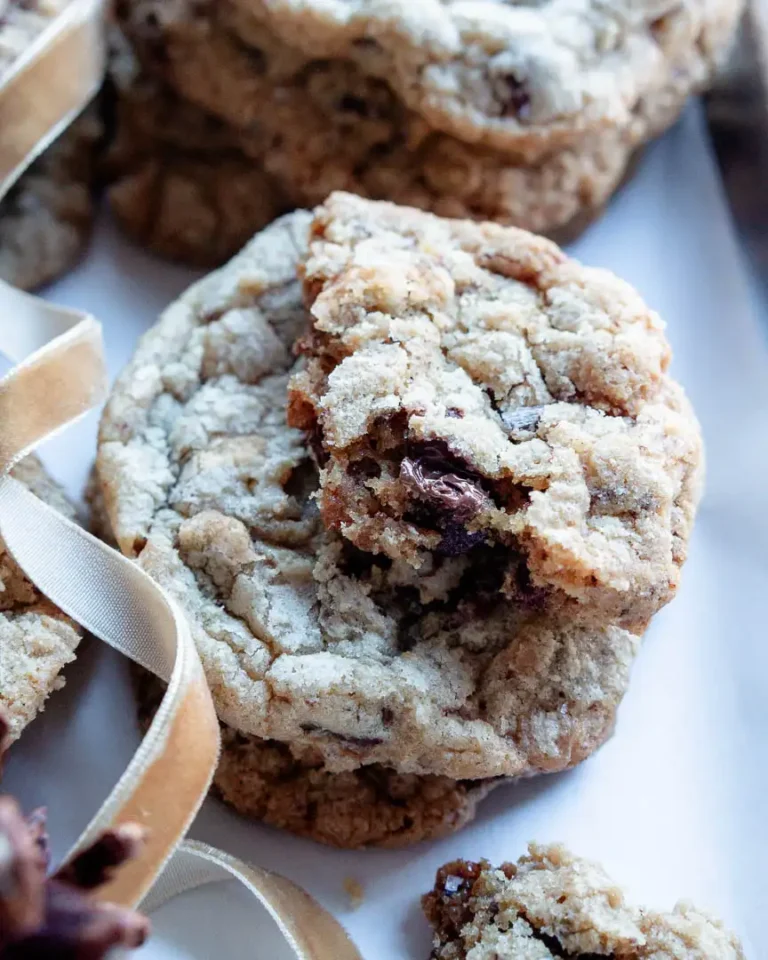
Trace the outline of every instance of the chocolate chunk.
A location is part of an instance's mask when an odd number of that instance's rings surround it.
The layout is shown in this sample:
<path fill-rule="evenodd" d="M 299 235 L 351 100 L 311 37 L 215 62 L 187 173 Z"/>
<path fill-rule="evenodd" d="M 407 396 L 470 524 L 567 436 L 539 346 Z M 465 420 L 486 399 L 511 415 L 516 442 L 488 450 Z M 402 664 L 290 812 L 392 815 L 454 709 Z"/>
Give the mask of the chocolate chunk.
<path fill-rule="evenodd" d="M 533 406 L 529 407 L 521 407 L 513 410 L 503 411 L 499 413 L 503 424 L 509 433 L 526 432 L 535 432 L 538 427 L 544 407 L 542 406 Z"/>
<path fill-rule="evenodd" d="M 443 530 L 443 536 L 435 551 L 444 556 L 459 556 L 467 553 L 476 547 L 486 542 L 485 534 L 481 531 L 471 532 L 458 523 L 448 523 Z"/>
<path fill-rule="evenodd" d="M 450 465 L 439 459 L 428 454 L 416 459 L 405 457 L 400 465 L 400 478 L 409 487 L 415 491 L 417 495 L 439 511 L 450 514 L 451 518 L 458 523 L 464 523 L 472 519 L 482 510 L 492 506 L 491 499 L 472 478 L 452 471 Z"/>
<path fill-rule="evenodd" d="M 464 413 L 459 408 L 451 407 L 446 410 L 446 416 L 449 418 L 461 419 L 464 417 Z"/>

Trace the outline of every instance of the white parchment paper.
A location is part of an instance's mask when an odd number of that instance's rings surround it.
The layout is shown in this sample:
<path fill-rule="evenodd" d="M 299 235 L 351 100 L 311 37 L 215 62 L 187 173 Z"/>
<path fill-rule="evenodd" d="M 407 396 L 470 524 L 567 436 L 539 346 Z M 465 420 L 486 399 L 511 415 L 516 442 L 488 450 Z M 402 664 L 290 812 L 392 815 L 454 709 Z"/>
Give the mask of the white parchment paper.
<path fill-rule="evenodd" d="M 614 201 L 606 216 L 572 248 L 585 263 L 608 267 L 632 282 L 667 321 L 675 356 L 673 371 L 687 388 L 701 420 L 707 445 L 709 479 L 680 593 L 650 628 L 612 742 L 574 772 L 502 787 L 485 802 L 475 823 L 453 838 L 399 852 L 345 852 L 328 849 L 241 819 L 209 800 L 191 833 L 300 882 L 344 921 L 367 960 L 427 960 L 430 937 L 417 900 L 431 885 L 436 867 L 452 857 L 515 859 L 530 839 L 566 841 L 575 852 L 601 861 L 638 901 L 665 908 L 682 898 L 714 911 L 747 940 L 750 958 L 768 957 L 758 926 L 768 915 L 768 881 L 762 861 L 768 852 L 768 641 L 768 312 L 751 290 L 708 147 L 699 111 L 692 107 L 681 124 L 649 150 L 636 177 Z M 55 852 L 61 855 L 123 769 L 138 738 L 124 662 L 93 640 L 68 673 L 68 683 L 13 751 L 3 786 L 29 804 L 48 804 Z M 53 301 L 88 309 L 103 322 L 112 374 L 127 361 L 139 336 L 196 274 L 149 258 L 120 237 L 105 216 L 86 262 L 49 292 Z M 259 918 L 259 936 L 243 922 L 252 903 L 232 885 L 196 892 L 164 908 L 156 917 L 156 938 L 141 954 L 143 960 L 246 957 L 276 960 L 286 957 L 267 918 Z M 53 473 L 78 497 L 94 457 L 95 416 L 50 443 L 42 452 Z M 343 884 L 356 879 L 366 892 L 362 905 L 353 910 Z"/>

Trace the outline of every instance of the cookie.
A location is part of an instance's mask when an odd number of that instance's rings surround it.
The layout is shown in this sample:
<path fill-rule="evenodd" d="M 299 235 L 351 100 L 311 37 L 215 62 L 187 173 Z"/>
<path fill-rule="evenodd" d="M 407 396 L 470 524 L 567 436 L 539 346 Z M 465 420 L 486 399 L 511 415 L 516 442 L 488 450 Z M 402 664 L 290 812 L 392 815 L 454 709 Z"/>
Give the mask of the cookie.
<path fill-rule="evenodd" d="M 549 242 L 513 228 L 440 219 L 429 214 L 339 194 L 316 211 L 303 287 L 314 325 L 301 346 L 309 361 L 292 379 L 289 423 L 307 431 L 321 469 L 318 502 L 325 524 L 357 548 L 422 573 L 450 562 L 483 580 L 491 568 L 497 590 L 508 599 L 581 622 L 614 623 L 638 632 L 676 590 L 700 490 L 702 440 L 684 391 L 667 375 L 670 353 L 661 321 L 629 286 L 606 272 L 582 267 Z"/>
<path fill-rule="evenodd" d="M 228 266 L 191 288 L 145 337 L 111 393 L 100 426 L 98 468 L 109 521 L 121 549 L 177 598 L 187 613 L 221 720 L 241 733 L 289 744 L 294 756 L 311 747 L 332 774 L 377 764 L 408 774 L 433 775 L 458 780 L 518 776 L 563 769 L 583 760 L 610 735 L 640 641 L 636 631 L 575 615 L 571 607 L 563 618 L 520 570 L 519 595 L 499 592 L 494 549 L 484 550 L 485 565 L 463 556 L 439 557 L 422 568 L 355 547 L 347 537 L 322 525 L 315 501 L 318 479 L 306 437 L 286 422 L 288 382 L 296 364 L 290 346 L 308 327 L 297 274 L 306 255 L 311 215 L 297 211 L 260 233 Z M 522 234 L 519 241 L 534 251 L 541 242 Z M 685 437 L 688 421 L 682 417 L 678 428 Z M 630 296 L 615 280 L 610 289 Z"/>
<path fill-rule="evenodd" d="M 272 179 L 291 206 L 314 205 L 335 188 L 419 207 L 447 216 L 493 219 L 568 240 L 598 215 L 641 145 L 672 122 L 690 91 L 704 83 L 726 41 L 739 4 L 726 0 L 716 3 L 644 4 L 639 12 L 584 3 L 576 13 L 557 2 L 523 8 L 498 4 L 396 4 L 381 8 L 303 4 L 294 19 L 294 5 L 180 2 L 170 5 L 153 0 L 128 0 L 117 7 L 122 25 L 148 71 L 187 99 L 240 131 L 243 151 Z M 450 57 L 423 23 L 423 31 L 411 24 L 412 18 L 459 20 L 480 39 L 463 52 L 476 58 L 471 86 L 482 86 L 499 64 L 516 59 L 528 66 L 522 86 L 526 92 L 534 77 L 543 90 L 519 95 L 538 104 L 525 120 L 478 110 L 470 100 L 448 108 L 433 89 L 430 68 L 419 81 L 401 76 L 392 59 L 419 72 L 431 55 L 442 61 L 439 88 L 447 97 L 470 82 L 460 45 Z M 572 95 L 572 107 L 550 117 L 552 104 Z M 343 13 L 347 26 L 336 33 L 332 20 Z M 496 35 L 494 57 L 483 48 L 490 35 Z"/>
<path fill-rule="evenodd" d="M 423 909 L 434 931 L 432 960 L 544 960 L 563 957 L 592 959 L 610 956 L 622 960 L 744 960 L 745 954 L 738 939 L 718 921 L 681 902 L 670 912 L 659 912 L 632 906 L 599 865 L 574 857 L 563 846 L 530 844 L 528 855 L 495 869 L 487 860 L 476 863 L 461 860 L 449 863 L 438 870 L 434 889 L 422 898 Z"/>
<path fill-rule="evenodd" d="M 31 166 L 0 202 L 0 279 L 26 290 L 34 289 L 52 281 L 74 265 L 87 246 L 95 214 L 93 190 L 96 154 L 102 130 L 95 108 L 90 108 L 71 125 Z"/>
<path fill-rule="evenodd" d="M 474 818 L 478 803 L 504 780 L 500 779 L 455 781 L 445 777 L 402 774 L 377 764 L 341 773 L 329 772 L 318 753 L 309 747 L 293 752 L 287 744 L 264 740 L 222 725 L 222 749 L 212 791 L 240 814 L 317 842 L 341 848 L 401 847 L 442 837 L 458 830 Z M 141 726 L 146 730 L 160 702 L 163 684 L 146 671 L 136 666 L 134 673 Z M 92 474 L 88 492 L 93 533 L 114 545 L 114 541 L 97 476 Z"/>
<path fill-rule="evenodd" d="M 42 710 L 49 695 L 64 685 L 61 669 L 74 659 L 80 636 L 78 627 L 42 595 L 27 578 L 8 553 L 0 539 L 0 706 L 9 724 L 10 740 L 16 740 L 30 721 Z M 36 458 L 28 457 L 15 468 L 12 475 L 44 501 L 70 518 L 74 517 L 74 511 L 59 488 L 49 478 Z"/>
<path fill-rule="evenodd" d="M 494 158 L 462 144 L 432 137 L 428 146 L 414 150 L 424 131 L 390 136 L 387 147 L 381 142 L 382 119 L 368 125 L 346 109 L 328 118 L 303 96 L 271 115 L 275 132 L 269 136 L 266 123 L 240 128 L 177 96 L 165 85 L 142 75 L 119 89 L 117 134 L 110 167 L 112 206 L 121 225 L 135 239 L 161 255 L 197 265 L 217 265 L 237 251 L 252 234 L 289 208 L 321 202 L 332 188 L 342 188 L 365 195 L 389 197 L 447 214 L 518 220 L 541 230 L 556 222 L 562 225 L 551 231 L 563 242 L 579 234 L 600 212 L 604 198 L 624 171 L 610 165 L 610 138 L 595 138 L 589 157 L 563 152 L 535 169 L 500 167 Z M 590 182 L 605 179 L 606 186 L 593 192 Z"/>
<path fill-rule="evenodd" d="M 225 123 L 177 97 L 161 85 L 138 73 L 129 51 L 122 45 L 112 58 L 112 77 L 115 88 L 115 133 L 105 164 L 111 207 L 121 227 L 139 244 L 169 259 L 203 267 L 218 266 L 236 253 L 254 233 L 291 206 L 282 197 L 278 185 L 240 149 L 238 136 Z"/>

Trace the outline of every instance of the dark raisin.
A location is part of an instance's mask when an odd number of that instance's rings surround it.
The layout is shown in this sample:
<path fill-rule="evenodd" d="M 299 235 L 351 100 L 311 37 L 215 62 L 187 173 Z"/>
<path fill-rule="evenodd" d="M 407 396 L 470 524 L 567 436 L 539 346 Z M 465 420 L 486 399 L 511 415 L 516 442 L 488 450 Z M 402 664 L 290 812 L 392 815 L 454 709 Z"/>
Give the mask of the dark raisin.
<path fill-rule="evenodd" d="M 404 484 L 414 490 L 416 494 L 440 511 L 449 514 L 454 521 L 461 523 L 471 520 L 478 512 L 491 506 L 492 502 L 489 497 L 474 478 L 451 471 L 450 465 L 434 457 L 428 455 L 415 459 L 406 456 L 401 463 L 400 477 Z"/>

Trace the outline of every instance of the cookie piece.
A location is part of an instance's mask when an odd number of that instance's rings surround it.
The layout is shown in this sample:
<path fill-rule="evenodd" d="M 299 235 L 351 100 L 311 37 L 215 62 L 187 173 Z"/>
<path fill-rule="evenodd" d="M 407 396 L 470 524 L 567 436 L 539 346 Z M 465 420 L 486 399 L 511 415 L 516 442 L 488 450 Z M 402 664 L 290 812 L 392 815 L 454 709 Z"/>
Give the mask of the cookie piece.
<path fill-rule="evenodd" d="M 681 902 L 669 913 L 631 906 L 599 865 L 574 857 L 563 846 L 530 844 L 528 855 L 495 869 L 485 860 L 475 863 L 461 860 L 449 863 L 438 870 L 434 889 L 422 899 L 423 910 L 434 931 L 431 960 L 542 960 L 611 957 L 621 960 L 744 960 L 745 955 L 738 938 L 716 920 Z"/>
<path fill-rule="evenodd" d="M 520 127 L 515 121 L 501 141 L 463 124 L 441 126 L 431 110 L 422 111 L 397 87 L 397 71 L 378 62 L 376 48 L 383 35 L 397 36 L 407 4 L 388 7 L 388 28 L 376 33 L 377 10 L 353 11 L 345 4 L 351 31 L 370 30 L 364 40 L 355 34 L 352 56 L 344 41 L 333 56 L 315 31 L 313 4 L 302 4 L 303 27 L 290 29 L 288 8 L 223 2 L 212 5 L 185 0 L 171 5 L 152 0 L 130 0 L 119 5 L 120 18 L 146 69 L 189 100 L 242 131 L 243 151 L 261 166 L 292 206 L 314 205 L 335 188 L 428 209 L 445 216 L 491 219 L 555 236 L 563 243 L 596 216 L 621 181 L 638 148 L 674 120 L 690 90 L 708 77 L 739 5 L 731 2 L 675 4 L 675 11 L 653 7 L 662 44 L 641 21 L 651 13 L 646 3 L 641 13 L 595 11 L 588 2 L 577 14 L 563 11 L 561 2 L 545 4 L 548 19 L 539 25 L 545 36 L 553 23 L 610 20 L 604 40 L 614 55 L 605 60 L 619 71 L 623 59 L 611 45 L 648 46 L 666 67 L 645 77 L 654 90 L 646 96 L 633 87 L 623 109 L 587 122 L 588 109 L 574 117 L 570 134 L 567 122 Z M 485 3 L 477 15 L 493 34 L 498 28 L 497 17 L 538 19 L 540 11 Z M 536 38 L 526 32 L 514 41 L 523 56 L 535 58 Z M 482 46 L 474 48 L 480 73 L 488 70 Z M 429 5 L 453 17 L 455 5 Z M 591 44 L 592 26 L 578 40 Z M 313 39 L 304 44 L 305 29 Z"/>
<path fill-rule="evenodd" d="M 95 108 L 90 108 L 71 125 L 31 166 L 0 202 L 0 279 L 26 290 L 34 289 L 52 281 L 72 266 L 82 254 L 89 240 L 95 213 L 93 190 L 96 153 L 103 129 Z"/>
<path fill-rule="evenodd" d="M 445 777 L 402 774 L 377 764 L 342 773 L 330 773 L 314 748 L 300 748 L 294 753 L 288 745 L 241 733 L 222 723 L 222 750 L 213 783 L 213 792 L 242 815 L 323 844 L 348 849 L 371 847 L 399 848 L 452 834 L 474 819 L 478 804 L 496 787 L 505 782 L 501 779 L 455 781 Z M 161 682 L 147 671 L 135 665 L 134 676 L 141 728 L 147 730 L 164 692 Z M 87 497 L 91 510 L 91 531 L 111 545 L 115 544 L 96 471 L 89 478 Z"/>
<path fill-rule="evenodd" d="M 40 593 L 27 578 L 8 553 L 0 539 L 0 704 L 9 723 L 11 740 L 16 740 L 26 726 L 42 709 L 50 693 L 63 687 L 64 681 L 60 674 L 63 667 L 73 660 L 81 636 L 77 626 Z M 51 481 L 36 458 L 28 457 L 15 468 L 12 475 L 44 501 L 70 518 L 74 518 L 74 511 L 58 486 Z"/>
<path fill-rule="evenodd" d="M 316 211 L 304 286 L 314 325 L 303 346 L 309 362 L 292 380 L 289 422 L 309 432 L 321 469 L 319 503 L 324 523 L 359 548 L 422 572 L 448 560 L 484 577 L 490 557 L 498 591 L 515 603 L 524 602 L 582 622 L 611 623 L 639 631 L 676 590 L 700 490 L 701 444 L 698 426 L 682 390 L 667 374 L 670 352 L 661 321 L 629 286 L 605 271 L 584 268 L 546 241 L 510 227 L 440 219 L 425 213 L 337 193 Z"/>
<path fill-rule="evenodd" d="M 560 619 L 521 575 L 518 596 L 500 594 L 496 555 L 490 547 L 470 565 L 466 556 L 438 557 L 422 569 L 359 549 L 320 523 L 314 499 L 318 479 L 303 433 L 286 425 L 287 384 L 295 362 L 290 346 L 307 325 L 297 273 L 306 251 L 311 215 L 299 212 L 285 217 L 256 237 L 227 267 L 191 288 L 143 339 L 134 358 L 117 381 L 100 424 L 98 470 L 110 523 L 120 547 L 177 598 L 187 612 L 221 720 L 240 732 L 289 744 L 294 755 L 311 746 L 333 774 L 379 763 L 403 773 L 438 775 L 458 780 L 514 776 L 561 769 L 582 761 L 610 735 L 639 643 L 638 635 L 613 623 L 591 623 L 572 614 Z"/>

